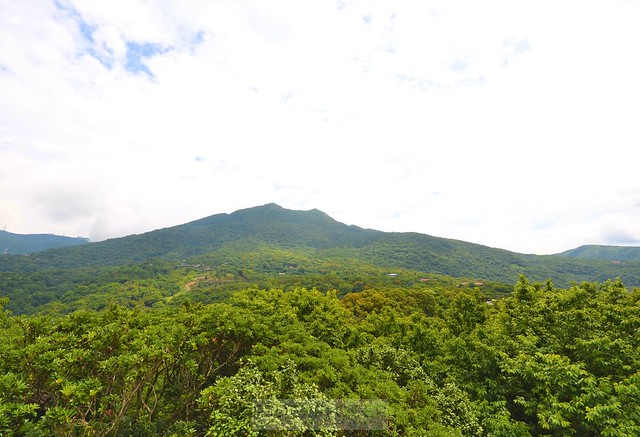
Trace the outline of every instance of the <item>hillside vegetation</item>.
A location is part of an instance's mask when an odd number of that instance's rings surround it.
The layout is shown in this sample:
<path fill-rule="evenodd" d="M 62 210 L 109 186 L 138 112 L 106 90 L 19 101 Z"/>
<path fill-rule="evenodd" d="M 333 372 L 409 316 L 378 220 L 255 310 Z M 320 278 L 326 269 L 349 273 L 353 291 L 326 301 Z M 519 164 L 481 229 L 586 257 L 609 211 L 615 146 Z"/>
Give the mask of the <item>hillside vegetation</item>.
<path fill-rule="evenodd" d="M 288 211 L 276 205 L 267 205 L 139 235 L 29 255 L 0 257 L 0 436 L 337 436 L 640 436 L 640 294 L 637 263 L 519 254 L 465 242 L 412 233 L 387 233 L 340 224 L 320 211 Z"/>
<path fill-rule="evenodd" d="M 640 261 L 640 247 L 611 246 L 599 245 L 585 245 L 558 254 L 558 256 L 571 258 L 590 259 L 617 261 Z"/>
<path fill-rule="evenodd" d="M 23 255 L 39 252 L 50 249 L 64 247 L 74 246 L 88 243 L 87 238 L 74 238 L 50 234 L 14 234 L 0 229 L 0 254 Z"/>
<path fill-rule="evenodd" d="M 640 292 L 629 293 L 620 282 L 588 283 L 561 290 L 550 284 L 531 283 L 522 276 L 509 296 L 488 302 L 479 287 L 451 287 L 438 281 L 406 287 L 392 282 L 343 295 L 300 287 L 262 289 L 256 286 L 236 291 L 220 302 L 207 304 L 184 300 L 181 305 L 146 306 L 142 292 L 137 305 L 110 304 L 99 310 L 78 309 L 67 315 L 15 316 L 0 310 L 0 435 L 60 436 L 256 436 L 260 435 L 499 436 L 636 436 L 640 434 Z M 197 276 L 186 284 L 198 283 Z"/>
<path fill-rule="evenodd" d="M 231 214 L 219 214 L 182 225 L 141 234 L 73 247 L 42 252 L 35 257 L 10 257 L 0 260 L 0 271 L 25 272 L 52 269 L 68 269 L 138 264 L 154 260 L 177 262 L 205 256 L 234 263 L 245 254 L 265 247 L 299 253 L 314 259 L 333 259 L 339 262 L 344 259 L 388 269 L 401 268 L 456 277 L 471 277 L 513 284 L 521 273 L 539 282 L 553 277 L 558 285 L 567 286 L 574 282 L 591 281 L 601 282 L 619 277 L 629 286 L 640 286 L 640 261 L 625 261 L 613 263 L 609 260 L 595 259 L 579 259 L 556 256 L 525 255 L 466 242 L 413 233 L 388 233 L 344 225 L 318 210 L 304 211 L 287 210 L 277 205 L 271 204 L 238 211 Z"/>

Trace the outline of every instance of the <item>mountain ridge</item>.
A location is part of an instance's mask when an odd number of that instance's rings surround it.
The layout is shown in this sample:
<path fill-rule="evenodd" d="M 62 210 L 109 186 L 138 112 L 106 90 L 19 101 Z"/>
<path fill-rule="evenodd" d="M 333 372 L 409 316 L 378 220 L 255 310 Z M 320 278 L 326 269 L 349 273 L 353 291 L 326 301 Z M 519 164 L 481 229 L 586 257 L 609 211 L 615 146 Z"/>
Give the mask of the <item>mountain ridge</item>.
<path fill-rule="evenodd" d="M 597 259 L 613 261 L 640 261 L 640 247 L 634 246 L 597 245 L 590 244 L 588 245 L 583 245 L 576 248 L 568 250 L 555 255 L 569 258 L 592 259 Z"/>
<path fill-rule="evenodd" d="M 40 252 L 46 250 L 62 247 L 66 247 L 84 244 L 88 243 L 88 239 L 81 237 L 70 237 L 53 234 L 20 234 L 9 232 L 5 230 L 0 230 L 0 250 L 8 254 L 15 255 L 23 255 Z"/>
<path fill-rule="evenodd" d="M 607 260 L 580 259 L 551 255 L 527 255 L 473 243 L 412 232 L 385 232 L 341 223 L 319 210 L 290 210 L 273 203 L 242 209 L 229 213 L 217 214 L 180 225 L 128 236 L 71 247 L 47 250 L 21 260 L 4 260 L 0 265 L 0 271 L 32 271 L 50 268 L 78 268 L 134 264 L 156 259 L 174 262 L 208 256 L 220 260 L 223 253 L 233 257 L 242 252 L 256 252 L 267 248 L 304 253 L 314 258 L 349 260 L 391 269 L 402 268 L 454 277 L 466 277 L 481 278 L 511 284 L 516 282 L 520 273 L 539 282 L 551 278 L 559 284 L 587 281 L 602 281 L 619 277 L 631 286 L 640 286 L 640 261 L 627 261 L 615 264 Z"/>

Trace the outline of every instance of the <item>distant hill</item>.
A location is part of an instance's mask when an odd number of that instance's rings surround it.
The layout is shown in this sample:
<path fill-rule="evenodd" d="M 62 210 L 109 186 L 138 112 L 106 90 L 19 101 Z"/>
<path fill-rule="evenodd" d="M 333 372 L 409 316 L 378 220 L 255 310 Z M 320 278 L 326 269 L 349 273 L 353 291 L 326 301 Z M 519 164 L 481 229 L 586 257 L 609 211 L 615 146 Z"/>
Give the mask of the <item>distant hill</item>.
<path fill-rule="evenodd" d="M 50 249 L 80 245 L 87 243 L 89 239 L 83 238 L 75 238 L 50 234 L 15 234 L 2 230 L 0 233 L 0 254 L 7 253 L 13 255 L 22 255 L 39 252 Z"/>
<path fill-rule="evenodd" d="M 37 259 L 6 259 L 0 263 L 0 271 L 32 271 L 47 268 L 69 268 L 128 265 L 158 259 L 178 262 L 196 258 L 236 265 L 240 269 L 251 253 L 260 253 L 260 257 L 271 256 L 277 259 L 260 261 L 265 266 L 280 266 L 277 249 L 300 254 L 306 259 L 334 260 L 337 265 L 356 265 L 360 263 L 391 269 L 400 268 L 455 277 L 479 278 L 513 284 L 521 273 L 535 281 L 544 281 L 549 277 L 558 285 L 587 281 L 602 281 L 619 277 L 629 286 L 640 286 L 640 261 L 628 261 L 613 263 L 609 260 L 581 259 L 562 256 L 525 255 L 472 243 L 415 233 L 391 233 L 345 225 L 318 210 L 301 211 L 289 210 L 274 204 L 240 210 L 230 214 L 219 214 L 181 225 L 115 239 L 40 252 Z"/>
<path fill-rule="evenodd" d="M 640 247 L 626 246 L 589 245 L 584 245 L 577 248 L 573 249 L 557 254 L 557 256 L 570 258 L 589 259 L 594 259 L 614 261 L 640 261 Z"/>

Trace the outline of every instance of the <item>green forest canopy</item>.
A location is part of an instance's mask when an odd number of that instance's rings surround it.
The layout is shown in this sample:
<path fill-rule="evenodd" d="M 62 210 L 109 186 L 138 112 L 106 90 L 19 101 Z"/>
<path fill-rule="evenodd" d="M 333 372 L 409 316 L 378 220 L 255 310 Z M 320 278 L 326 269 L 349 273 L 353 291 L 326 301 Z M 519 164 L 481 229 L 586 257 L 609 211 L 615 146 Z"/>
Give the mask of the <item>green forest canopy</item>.
<path fill-rule="evenodd" d="M 489 301 L 481 286 L 443 284 L 444 277 L 406 287 L 394 276 L 385 276 L 373 287 L 345 294 L 291 285 L 284 289 L 252 286 L 231 293 L 221 301 L 206 304 L 184 299 L 179 305 L 125 306 L 112 303 L 97 311 L 79 308 L 64 316 L 49 308 L 48 314 L 18 315 L 0 311 L 0 433 L 4 435 L 205 435 L 209 436 L 262 435 L 601 436 L 638 436 L 640 432 L 640 291 L 628 291 L 620 281 L 585 283 L 560 290 L 551 283 L 531 283 L 522 276 L 508 296 Z M 336 429 L 336 400 L 383 400 L 385 425 L 362 431 Z M 304 405 L 323 406 L 324 429 L 304 431 L 304 420 L 290 431 L 266 431 L 292 427 L 293 419 L 307 415 Z M 194 276 L 185 284 L 192 290 L 214 286 Z M 283 407 L 290 407 L 288 419 L 282 415 Z"/>
<path fill-rule="evenodd" d="M 106 242 L 44 252 L 30 257 L 3 256 L 0 260 L 0 435 L 33 436 L 128 436 L 365 435 L 406 436 L 640 436 L 640 294 L 637 263 L 522 255 L 457 241 L 409 233 L 389 234 L 341 225 L 319 211 L 291 212 L 271 204 L 260 208 L 207 218 L 187 225 Z M 620 279 L 594 281 L 620 271 L 633 281 L 629 290 Z M 546 277 L 558 278 L 559 287 Z"/>

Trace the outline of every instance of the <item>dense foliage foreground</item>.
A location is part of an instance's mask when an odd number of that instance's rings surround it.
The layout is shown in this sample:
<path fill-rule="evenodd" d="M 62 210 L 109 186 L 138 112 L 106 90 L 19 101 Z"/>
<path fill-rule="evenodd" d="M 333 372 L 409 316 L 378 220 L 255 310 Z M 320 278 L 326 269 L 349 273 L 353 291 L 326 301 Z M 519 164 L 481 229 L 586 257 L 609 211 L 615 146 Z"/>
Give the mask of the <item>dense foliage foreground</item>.
<path fill-rule="evenodd" d="M 0 310 L 0 435 L 132 435 L 141 436 L 326 435 L 515 436 L 543 435 L 564 436 L 640 436 L 640 290 L 629 292 L 621 282 L 587 283 L 559 290 L 551 284 L 531 284 L 523 276 L 508 297 L 489 302 L 478 288 L 438 291 L 423 283 L 410 288 L 368 289 L 338 297 L 336 293 L 298 287 L 290 290 L 249 288 L 232 294 L 227 301 L 208 304 L 186 302 L 178 307 L 134 308 L 112 305 L 98 311 L 79 310 L 67 315 L 14 315 Z M 320 400 L 384 400 L 385 429 L 343 431 L 328 423 L 324 430 L 276 430 L 291 425 L 277 422 L 282 415 L 273 415 L 271 432 L 256 426 L 256 404 L 269 400 L 266 408 L 301 415 L 302 401 L 306 399 L 321 405 Z"/>

